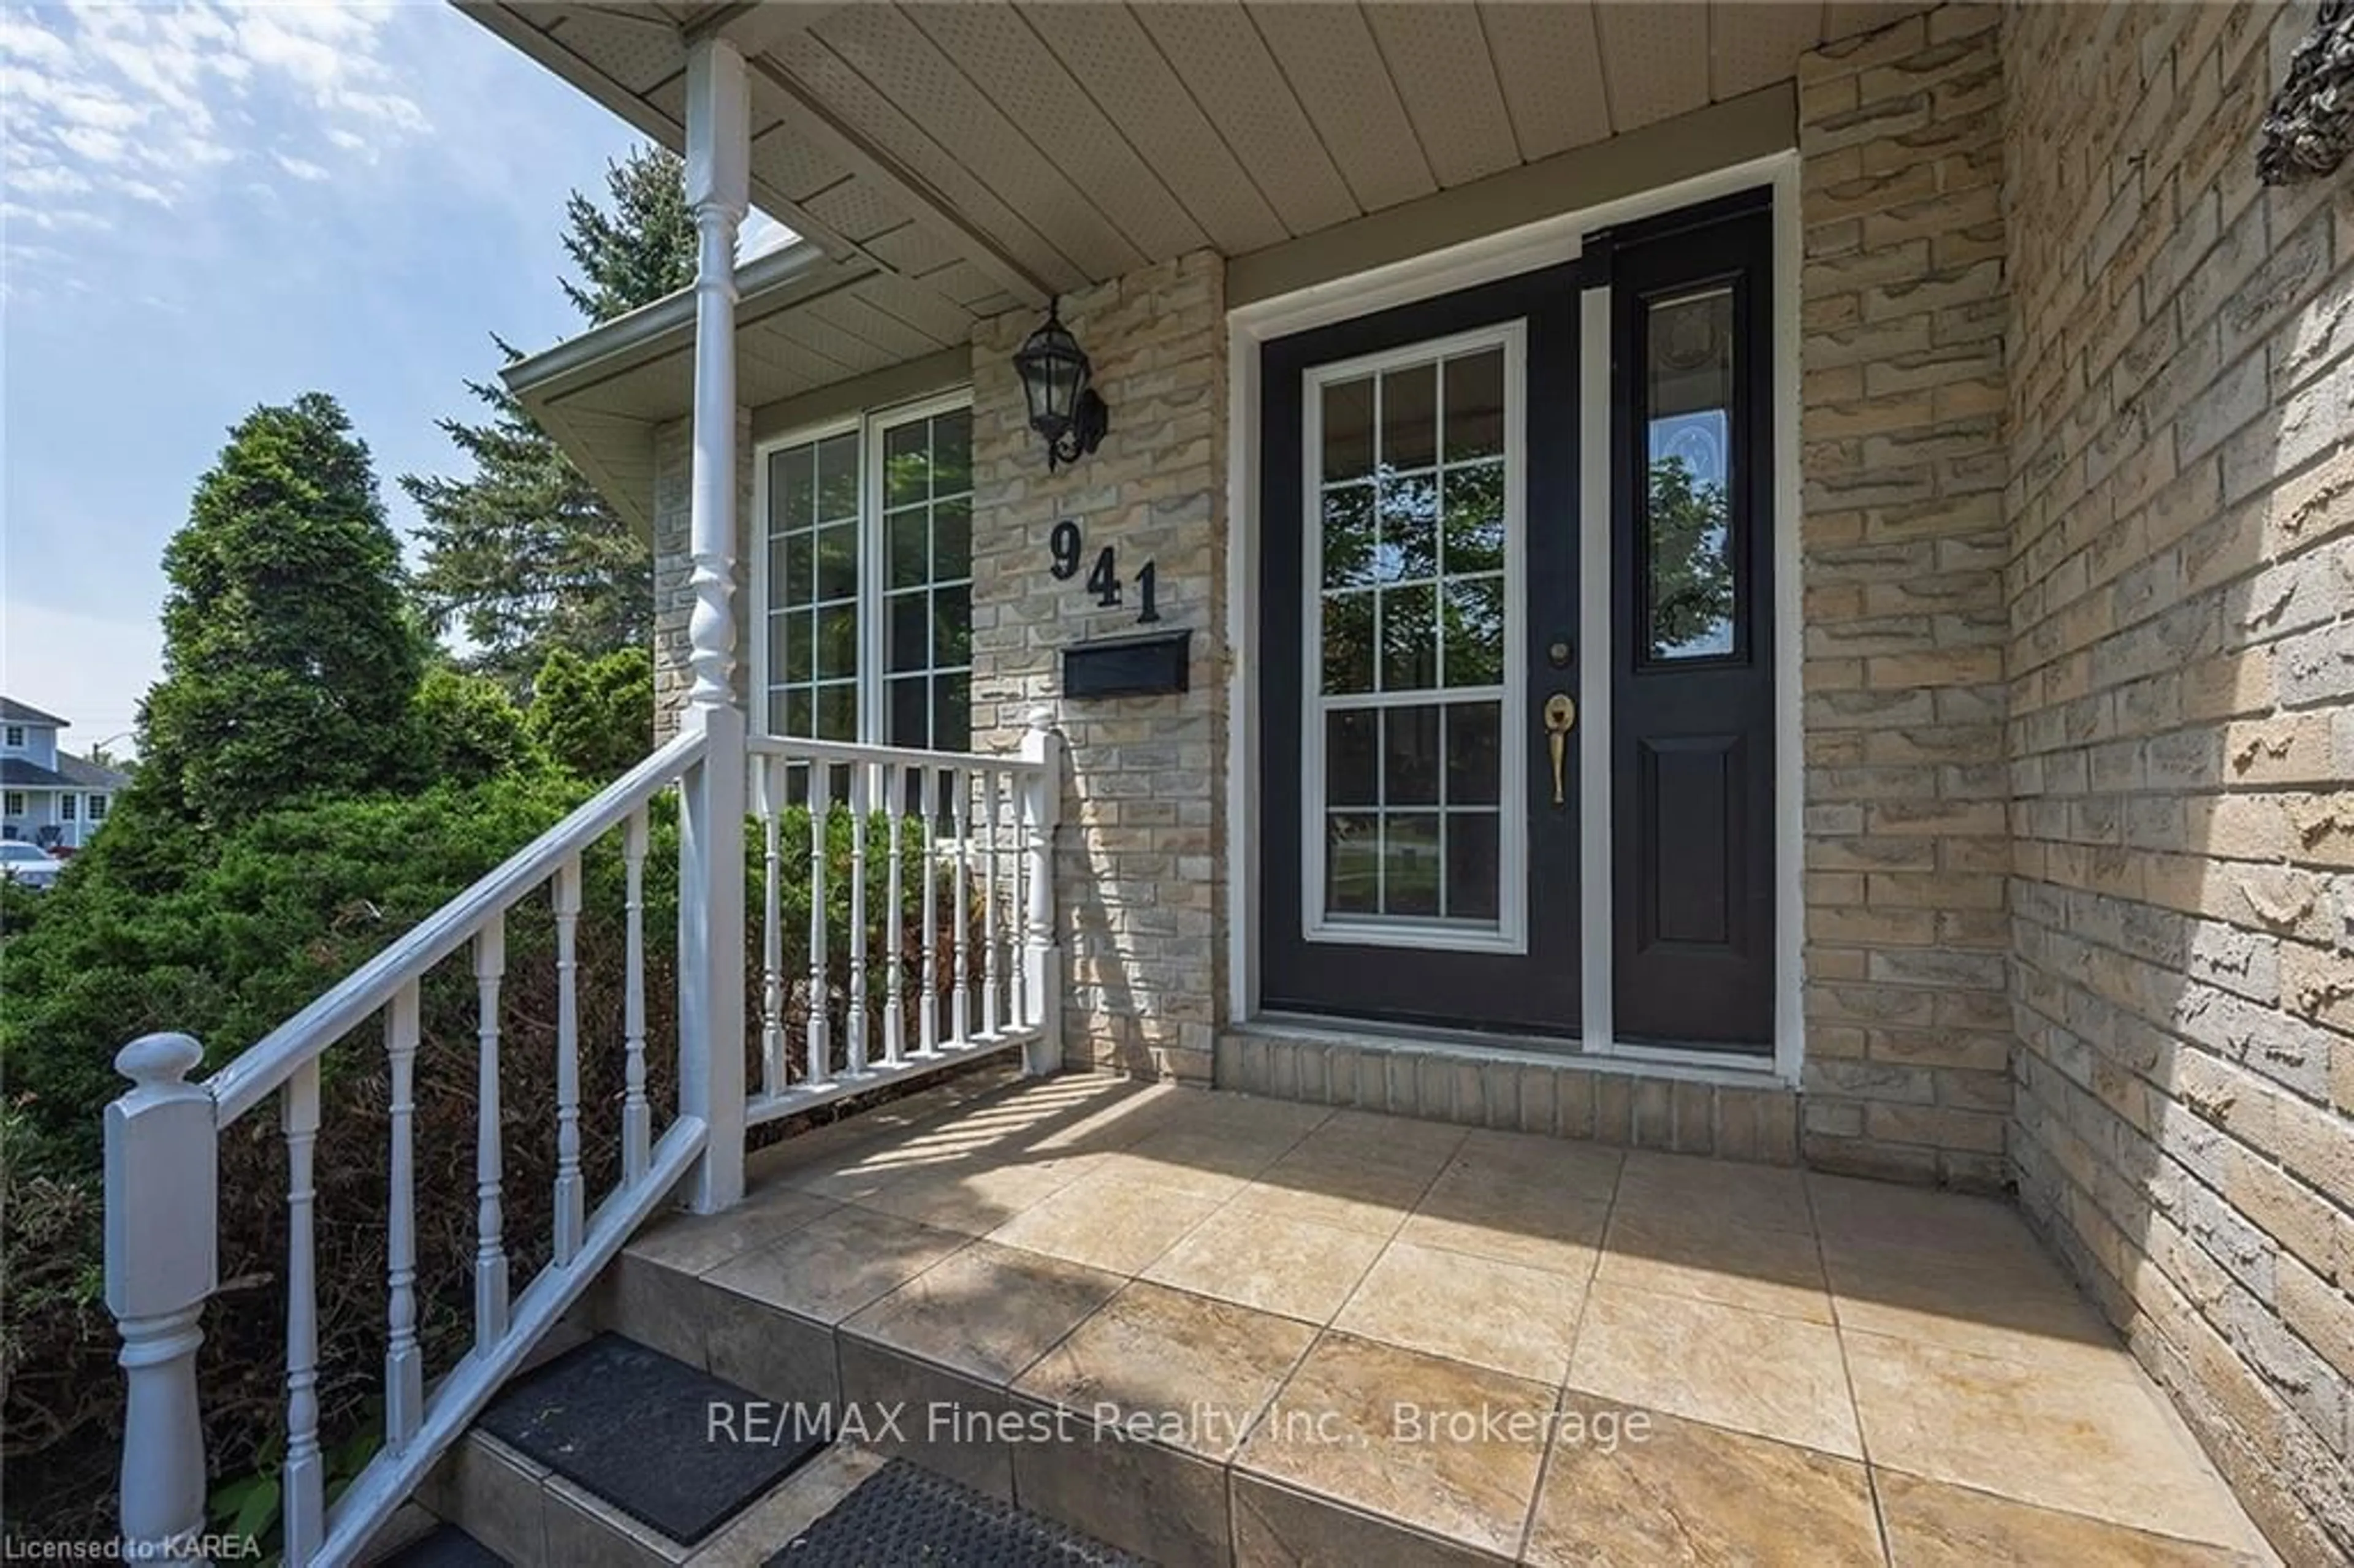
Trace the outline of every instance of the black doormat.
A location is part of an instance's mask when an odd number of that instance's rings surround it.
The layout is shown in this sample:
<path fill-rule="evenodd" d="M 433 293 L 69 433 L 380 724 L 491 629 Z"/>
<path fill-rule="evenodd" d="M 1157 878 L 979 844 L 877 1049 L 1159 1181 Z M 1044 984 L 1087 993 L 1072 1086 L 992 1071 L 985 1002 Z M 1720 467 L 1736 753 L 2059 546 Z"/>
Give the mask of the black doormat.
<path fill-rule="evenodd" d="M 482 1429 L 684 1547 L 697 1544 L 825 1446 L 824 1434 L 809 1430 L 824 1413 L 811 1407 L 804 1423 L 797 1407 L 760 1400 L 746 1390 L 620 1336 L 607 1332 L 578 1347 L 509 1386 L 481 1415 Z"/>
<path fill-rule="evenodd" d="M 805 1531 L 769 1559 L 766 1568 L 896 1568 L 922 1563 L 927 1568 L 1152 1568 L 1151 1563 L 902 1460 L 893 1460 L 854 1489 Z"/>
<path fill-rule="evenodd" d="M 507 1562 L 456 1525 L 444 1522 L 386 1560 L 385 1568 L 511 1568 Z"/>

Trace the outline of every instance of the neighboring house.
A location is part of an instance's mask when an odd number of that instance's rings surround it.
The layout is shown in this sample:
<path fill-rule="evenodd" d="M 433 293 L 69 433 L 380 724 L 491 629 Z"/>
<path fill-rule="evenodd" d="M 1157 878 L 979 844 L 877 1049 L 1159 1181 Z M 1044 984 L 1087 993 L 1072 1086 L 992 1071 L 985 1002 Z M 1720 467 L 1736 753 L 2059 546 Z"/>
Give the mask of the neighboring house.
<path fill-rule="evenodd" d="M 311 1280 L 309 1160 L 329 1048 L 390 1054 L 398 1140 L 425 972 L 471 961 L 494 1065 L 505 909 L 551 887 L 560 940 L 592 844 L 645 855 L 647 806 L 676 787 L 684 845 L 677 1117 L 619 1110 L 624 1174 L 585 1229 L 577 1168 L 557 1179 L 555 1264 L 509 1311 L 495 1096 L 480 1113 L 475 1351 L 427 1402 L 398 1174 L 390 1207 L 388 1446 L 329 1516 L 313 1397 L 307 1283 L 288 1313 L 292 1552 L 344 1557 L 575 1301 L 603 1325 L 770 1399 L 1167 1406 L 1222 1390 L 1246 1414 L 1229 1438 L 1140 1441 L 1117 1457 L 985 1441 L 911 1443 L 924 1466 L 1171 1562 L 2260 1561 L 2354 1553 L 2354 229 L 2346 172 L 2267 188 L 2256 154 L 2313 5 L 465 5 L 467 14 L 687 160 L 703 270 L 695 287 L 525 359 L 507 383 L 652 547 L 660 751 L 525 856 L 200 1088 L 195 1053 L 152 1036 L 125 1053 L 123 1234 L 201 1230 L 213 1139 L 246 1115 L 283 1117 L 292 1164 L 290 1280 Z M 111 1298 L 136 1393 L 125 1518 L 152 1536 L 201 1517 L 191 1398 L 196 1324 L 214 1282 L 201 1246 L 125 1270 Z M 478 1438 L 426 1497 L 531 1562 L 624 1547 L 578 1474 Z M 1057 1079 L 1011 1107 L 857 1118 L 763 1152 L 747 1178 L 746 1129 L 990 1050 L 1185 1088 Z M 785 802 L 914 803 L 929 854 L 854 860 L 846 931 L 806 899 L 807 940 L 779 916 Z M 1658 1413 L 1667 1436 L 1610 1447 L 1372 1430 L 1400 1402 L 1583 1418 L 1597 1402 Z M 730 264 L 752 201 L 807 238 Z M 672 1194 L 707 1217 L 628 1239 Z"/>
<path fill-rule="evenodd" d="M 59 749 L 58 736 L 70 722 L 7 698 L 0 697 L 0 838 L 30 842 L 46 848 L 80 849 L 104 821 L 117 795 L 129 783 L 128 776 Z"/>

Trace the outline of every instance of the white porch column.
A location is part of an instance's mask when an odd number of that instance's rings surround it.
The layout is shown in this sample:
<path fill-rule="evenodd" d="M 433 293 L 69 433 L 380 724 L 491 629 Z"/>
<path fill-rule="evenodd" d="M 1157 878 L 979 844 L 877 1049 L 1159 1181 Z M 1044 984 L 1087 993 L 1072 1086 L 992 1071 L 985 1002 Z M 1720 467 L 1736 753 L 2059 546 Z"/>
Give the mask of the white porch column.
<path fill-rule="evenodd" d="M 708 745 L 700 771 L 688 780 L 682 812 L 680 1109 L 706 1121 L 710 1139 L 692 1187 L 691 1204 L 699 1213 L 719 1212 L 740 1201 L 745 1181 L 745 874 L 746 715 L 735 691 L 734 572 L 738 555 L 734 273 L 736 238 L 748 203 L 748 116 L 745 61 L 731 43 L 707 36 L 690 44 L 687 79 L 685 185 L 699 241 L 691 474 L 689 662 L 694 678 L 683 723 L 705 730 Z"/>

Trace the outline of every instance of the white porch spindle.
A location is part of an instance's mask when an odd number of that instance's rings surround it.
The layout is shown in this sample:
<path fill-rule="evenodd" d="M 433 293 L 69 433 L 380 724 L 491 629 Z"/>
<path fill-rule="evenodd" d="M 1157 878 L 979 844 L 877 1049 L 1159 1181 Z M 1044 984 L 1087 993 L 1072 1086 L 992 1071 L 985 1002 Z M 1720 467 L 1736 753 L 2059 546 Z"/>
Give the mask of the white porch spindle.
<path fill-rule="evenodd" d="M 1028 903 L 1029 863 L 1025 832 L 1034 790 L 1028 777 L 1010 774 L 1006 789 L 1008 894 L 1006 943 L 1009 952 L 1006 974 L 1009 995 L 1007 1020 L 1012 1028 L 1024 1028 L 1033 1023 L 1027 989 Z"/>
<path fill-rule="evenodd" d="M 991 768 L 981 773 L 983 831 L 982 857 L 983 903 L 983 990 L 981 1029 L 984 1037 L 995 1038 L 1001 1028 L 1002 972 L 1001 967 L 998 877 L 1000 793 L 1000 771 Z"/>
<path fill-rule="evenodd" d="M 316 1280 L 314 1154 L 320 1118 L 320 1068 L 315 1056 L 295 1069 L 284 1089 L 283 1121 L 289 1171 L 287 1287 L 287 1445 L 281 1492 L 284 1563 L 291 1568 L 301 1568 L 315 1556 L 324 1534 L 324 1468 L 319 1434 L 320 1406 L 317 1393 L 317 1284 Z"/>
<path fill-rule="evenodd" d="M 903 874 L 903 846 L 906 773 L 903 766 L 895 763 L 885 769 L 885 819 L 890 833 L 887 869 L 885 1001 L 884 1017 L 884 1052 L 886 1067 L 896 1068 L 905 1061 L 904 1002 L 905 997 Z"/>
<path fill-rule="evenodd" d="M 826 881 L 830 769 L 825 763 L 813 761 L 807 768 L 807 801 L 811 837 L 810 915 L 809 948 L 810 968 L 806 1044 L 809 1083 L 825 1082 L 832 1078 L 828 1005 Z"/>
<path fill-rule="evenodd" d="M 922 915 L 918 1050 L 926 1056 L 936 1054 L 939 1042 L 938 1027 L 938 915 L 939 788 L 940 769 L 928 766 L 923 768 L 920 800 L 922 842 L 924 846 L 921 900 Z"/>
<path fill-rule="evenodd" d="M 782 866 L 780 762 L 765 757 L 759 760 L 758 810 L 763 834 L 762 1088 L 770 1097 L 785 1092 L 788 1075 L 784 1031 L 785 991 L 781 920 Z"/>
<path fill-rule="evenodd" d="M 1024 853 L 1028 862 L 1028 911 L 1024 922 L 1026 987 L 1037 1037 L 1025 1047 L 1025 1068 L 1034 1075 L 1054 1072 L 1062 1065 L 1063 959 L 1056 938 L 1053 853 L 1061 805 L 1061 738 L 1053 731 L 1051 709 L 1034 712 L 1022 750 L 1024 760 L 1036 766 L 1034 777 L 1026 781 L 1027 807 Z"/>
<path fill-rule="evenodd" d="M 128 1560 L 196 1561 L 193 1541 L 206 1527 L 207 1472 L 196 1372 L 203 1306 L 217 1285 L 217 1149 L 214 1100 L 203 1087 L 185 1081 L 203 1057 L 196 1042 L 185 1034 L 150 1034 L 122 1048 L 114 1065 L 133 1086 L 104 1111 L 105 1291 L 108 1308 L 117 1321 L 127 1393 L 119 1489 L 119 1520 Z"/>
<path fill-rule="evenodd" d="M 478 991 L 477 1244 L 474 1260 L 475 1345 L 480 1352 L 490 1353 L 505 1332 L 508 1317 L 508 1263 L 503 1241 L 501 1091 L 499 1003 L 504 964 L 504 916 L 493 916 L 473 939 L 474 971 Z"/>
<path fill-rule="evenodd" d="M 850 775 L 851 860 L 849 911 L 851 950 L 846 1017 L 846 1072 L 853 1076 L 864 1075 L 868 1066 L 868 943 L 866 897 L 867 866 L 866 833 L 871 768 L 863 763 L 853 766 Z"/>
<path fill-rule="evenodd" d="M 570 1264 L 585 1236 L 586 1212 L 580 1131 L 578 997 L 578 930 L 582 901 L 582 867 L 578 854 L 566 858 L 553 878 L 553 902 L 557 938 L 557 1164 L 554 1192 L 552 1257 L 558 1266 Z"/>
<path fill-rule="evenodd" d="M 968 949 L 970 906 L 970 795 L 973 779 L 969 769 L 953 770 L 955 858 L 952 919 L 954 991 L 951 1004 L 951 1040 L 960 1045 L 970 1041 L 970 971 Z"/>
<path fill-rule="evenodd" d="M 423 1410 L 423 1361 L 418 1330 L 414 1156 L 414 1061 L 421 1032 L 419 987 L 414 980 L 397 991 L 384 1017 L 389 1071 L 389 1192 L 387 1224 L 388 1336 L 386 1361 L 386 1442 L 394 1451 L 405 1447 L 418 1431 Z"/>
<path fill-rule="evenodd" d="M 681 821 L 679 1107 L 681 1117 L 700 1118 L 708 1129 L 693 1187 L 692 1206 L 705 1214 L 729 1208 L 742 1197 L 745 1135 L 744 836 L 747 719 L 734 690 L 736 631 L 731 600 L 739 535 L 737 509 L 736 238 L 748 202 L 748 101 L 744 58 L 728 41 L 706 34 L 688 43 L 685 88 L 685 196 L 698 232 L 690 489 L 689 661 L 694 675 L 683 724 L 703 731 L 707 745 L 702 765 L 686 781 Z"/>
<path fill-rule="evenodd" d="M 651 1155 L 651 1107 L 646 1088 L 644 961 L 644 867 L 649 847 L 649 821 L 644 806 L 633 809 L 624 826 L 625 1006 L 624 1027 L 625 1085 L 622 1117 L 624 1181 L 633 1184 L 647 1171 Z"/>

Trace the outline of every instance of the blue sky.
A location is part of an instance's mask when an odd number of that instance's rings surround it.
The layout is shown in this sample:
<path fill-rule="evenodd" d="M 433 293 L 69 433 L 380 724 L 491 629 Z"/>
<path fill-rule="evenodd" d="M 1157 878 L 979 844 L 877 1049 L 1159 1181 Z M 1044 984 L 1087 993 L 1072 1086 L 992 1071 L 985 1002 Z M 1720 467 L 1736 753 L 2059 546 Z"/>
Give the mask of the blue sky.
<path fill-rule="evenodd" d="M 579 326 L 558 287 L 560 207 L 569 188 L 602 190 L 602 168 L 634 142 L 627 126 L 438 0 L 380 5 L 22 5 L 9 0 L 0 16 L 0 125 L 5 125 L 5 195 L 0 195 L 0 692 L 72 719 L 66 744 L 83 747 L 133 726 L 138 700 L 158 673 L 159 556 L 231 425 L 254 406 L 318 388 L 338 397 L 370 446 L 395 525 L 415 516 L 394 476 L 458 467 L 435 418 L 474 411 L 461 381 L 495 367 L 493 330 L 526 349 L 546 345 Z M 756 219 L 755 245 L 781 237 Z"/>

